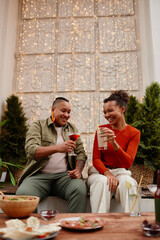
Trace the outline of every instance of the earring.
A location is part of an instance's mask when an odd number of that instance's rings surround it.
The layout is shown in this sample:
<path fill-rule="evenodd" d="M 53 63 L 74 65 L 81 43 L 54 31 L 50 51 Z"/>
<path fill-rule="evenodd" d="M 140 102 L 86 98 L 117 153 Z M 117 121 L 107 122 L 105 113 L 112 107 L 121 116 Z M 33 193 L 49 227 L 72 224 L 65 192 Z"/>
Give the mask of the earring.
<path fill-rule="evenodd" d="M 54 122 L 55 121 L 54 112 L 52 112 L 52 122 Z"/>

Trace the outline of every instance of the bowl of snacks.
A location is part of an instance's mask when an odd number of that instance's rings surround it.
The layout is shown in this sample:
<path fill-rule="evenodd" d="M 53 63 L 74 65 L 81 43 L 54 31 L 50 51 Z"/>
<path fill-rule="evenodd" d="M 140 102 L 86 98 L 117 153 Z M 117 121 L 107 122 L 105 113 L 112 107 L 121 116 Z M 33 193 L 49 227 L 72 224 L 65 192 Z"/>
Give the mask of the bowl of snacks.
<path fill-rule="evenodd" d="M 40 213 L 41 216 L 43 220 L 53 220 L 58 213 L 59 213 L 58 210 L 52 209 L 54 210 L 42 210 Z"/>
<path fill-rule="evenodd" d="M 14 195 L 9 195 L 11 196 L 7 196 L 7 198 L 1 197 L 0 200 L 0 207 L 5 214 L 10 217 L 15 218 L 21 218 L 29 216 L 30 214 L 34 212 L 34 211 L 37 207 L 39 202 L 39 197 L 34 196 L 18 195 L 12 196 Z"/>
<path fill-rule="evenodd" d="M 156 223 L 151 223 L 146 220 L 144 220 L 142 225 L 142 229 L 145 235 L 149 237 L 156 237 L 160 236 L 160 225 Z"/>
<path fill-rule="evenodd" d="M 155 193 L 156 189 L 157 189 L 157 185 L 155 184 L 151 184 L 146 186 L 148 187 L 148 188 L 150 192 Z"/>

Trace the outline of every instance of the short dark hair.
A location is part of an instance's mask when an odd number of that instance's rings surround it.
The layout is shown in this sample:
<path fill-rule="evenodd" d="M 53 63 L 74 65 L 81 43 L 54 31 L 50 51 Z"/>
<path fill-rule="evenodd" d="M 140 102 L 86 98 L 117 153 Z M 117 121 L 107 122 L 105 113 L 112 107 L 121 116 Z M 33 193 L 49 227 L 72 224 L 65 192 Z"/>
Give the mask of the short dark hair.
<path fill-rule="evenodd" d="M 127 107 L 129 100 L 129 96 L 126 91 L 122 90 L 116 90 L 118 91 L 113 91 L 112 93 L 108 98 L 104 99 L 104 101 L 102 102 L 106 103 L 110 101 L 116 101 L 117 105 L 120 105 L 118 106 L 122 107 L 124 106 L 125 108 L 125 112 L 127 111 Z"/>
<path fill-rule="evenodd" d="M 69 102 L 69 100 L 63 97 L 57 97 L 53 102 L 52 106 L 56 106 L 58 104 L 63 101 L 68 102 Z"/>

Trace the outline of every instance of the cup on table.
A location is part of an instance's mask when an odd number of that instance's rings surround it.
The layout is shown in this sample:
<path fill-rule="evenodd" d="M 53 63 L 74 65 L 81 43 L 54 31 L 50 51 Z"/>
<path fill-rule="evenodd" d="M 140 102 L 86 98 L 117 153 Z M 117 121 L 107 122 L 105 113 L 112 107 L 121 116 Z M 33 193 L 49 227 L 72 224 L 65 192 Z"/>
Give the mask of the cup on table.
<path fill-rule="evenodd" d="M 107 137 L 102 137 L 102 134 L 101 129 L 102 129 L 104 128 L 99 126 L 97 130 L 98 145 L 99 150 L 107 150 L 107 142 L 104 140 L 107 140 Z"/>
<path fill-rule="evenodd" d="M 133 217 L 141 216 L 141 210 L 140 212 L 141 204 L 141 187 L 139 187 L 139 191 L 136 190 L 138 190 L 138 186 L 136 185 L 132 185 L 128 190 L 129 207 L 130 216 L 135 216 Z"/>
<path fill-rule="evenodd" d="M 54 209 L 52 210 L 43 210 L 40 212 L 41 218 L 42 216 L 42 219 L 47 221 L 48 220 L 53 220 L 59 212 L 57 212 L 59 211 Z"/>

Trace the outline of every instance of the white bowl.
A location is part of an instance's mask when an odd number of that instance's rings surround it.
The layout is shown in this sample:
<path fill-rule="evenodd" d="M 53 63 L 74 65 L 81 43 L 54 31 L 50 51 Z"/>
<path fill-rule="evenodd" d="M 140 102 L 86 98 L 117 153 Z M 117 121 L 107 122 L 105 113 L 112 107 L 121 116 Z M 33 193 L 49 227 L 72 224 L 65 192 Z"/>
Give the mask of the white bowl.
<path fill-rule="evenodd" d="M 157 185 L 155 184 L 151 184 L 146 186 L 148 187 L 148 188 L 150 192 L 155 193 L 156 189 L 157 189 Z"/>

